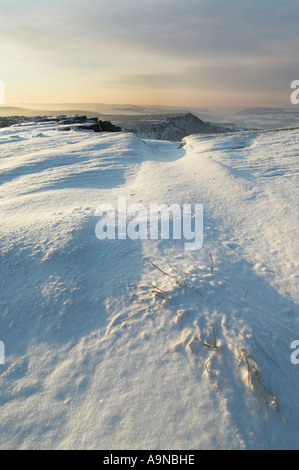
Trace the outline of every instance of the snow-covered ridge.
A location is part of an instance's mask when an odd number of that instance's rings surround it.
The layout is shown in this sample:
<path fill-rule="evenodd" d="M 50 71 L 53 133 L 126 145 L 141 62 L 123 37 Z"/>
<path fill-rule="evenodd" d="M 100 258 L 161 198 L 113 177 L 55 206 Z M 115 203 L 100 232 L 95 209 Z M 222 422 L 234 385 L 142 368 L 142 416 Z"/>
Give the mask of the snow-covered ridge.
<path fill-rule="evenodd" d="M 0 302 L 0 339 L 5 345 L 5 365 L 0 364 L 0 448 L 5 449 L 232 449 L 298 448 L 299 381 L 298 366 L 291 362 L 291 342 L 299 338 L 298 307 L 298 158 L 299 130 L 191 135 L 184 138 L 184 146 L 178 149 L 177 142 L 141 139 L 132 133 L 57 132 L 55 122 L 42 126 L 32 123 L 0 129 L 0 199 L 1 221 L 0 244 L 1 279 Z M 116 204 L 119 195 L 127 197 L 128 203 L 204 204 L 204 245 L 200 251 L 186 252 L 181 240 L 97 240 L 95 210 L 100 203 Z"/>
<path fill-rule="evenodd" d="M 231 131 L 231 128 L 202 121 L 201 119 L 191 113 L 185 113 L 162 117 L 152 116 L 147 116 L 134 122 L 121 122 L 122 129 L 128 132 L 133 132 L 144 138 L 173 141 L 179 141 L 187 135 L 194 134 L 217 134 Z"/>
<path fill-rule="evenodd" d="M 153 116 L 148 115 L 135 117 L 129 116 L 122 120 L 113 122 L 100 120 L 96 117 L 88 117 L 84 115 L 79 115 L 69 116 L 65 115 L 55 116 L 37 116 L 33 117 L 19 116 L 14 116 L 0 117 L 0 127 L 7 127 L 15 125 L 25 125 L 32 122 L 36 123 L 41 126 L 57 123 L 57 129 L 62 131 L 77 130 L 91 130 L 95 132 L 118 132 L 122 131 L 135 133 L 140 137 L 160 140 L 179 141 L 187 135 L 194 134 L 217 134 L 227 132 L 235 129 L 205 122 L 191 113 L 185 113 L 181 114 Z"/>

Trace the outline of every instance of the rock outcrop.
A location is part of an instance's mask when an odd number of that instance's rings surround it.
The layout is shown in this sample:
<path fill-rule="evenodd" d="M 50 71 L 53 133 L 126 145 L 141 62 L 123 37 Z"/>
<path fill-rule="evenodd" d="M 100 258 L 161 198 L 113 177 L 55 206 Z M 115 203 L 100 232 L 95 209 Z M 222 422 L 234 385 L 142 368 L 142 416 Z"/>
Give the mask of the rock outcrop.
<path fill-rule="evenodd" d="M 109 121 L 102 121 L 95 117 L 89 118 L 83 115 L 67 116 L 63 115 L 58 117 L 38 116 L 32 117 L 18 116 L 0 117 L 0 127 L 8 127 L 14 125 L 18 125 L 31 122 L 34 122 L 42 126 L 50 124 L 57 124 L 57 129 L 62 131 L 79 130 L 91 130 L 95 132 L 121 132 L 122 130 L 120 126 L 116 126 Z"/>
<path fill-rule="evenodd" d="M 129 132 L 133 132 L 143 138 L 155 139 L 160 140 L 180 141 L 186 136 L 192 134 L 215 134 L 227 132 L 231 132 L 232 130 L 222 126 L 203 121 L 199 118 L 191 113 L 187 113 L 170 116 L 161 117 L 151 116 L 146 116 L 134 122 L 130 121 L 127 125 L 125 121 L 121 123 L 123 131 Z"/>

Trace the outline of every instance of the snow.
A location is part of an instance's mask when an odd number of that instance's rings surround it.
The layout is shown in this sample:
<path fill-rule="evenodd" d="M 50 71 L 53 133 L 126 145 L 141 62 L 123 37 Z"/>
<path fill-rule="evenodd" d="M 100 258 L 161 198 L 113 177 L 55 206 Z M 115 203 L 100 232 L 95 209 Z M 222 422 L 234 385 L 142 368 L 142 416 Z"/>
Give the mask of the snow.
<path fill-rule="evenodd" d="M 298 418 L 299 366 L 291 362 L 291 342 L 299 339 L 298 310 L 298 130 L 245 131 L 216 135 L 192 135 L 185 137 L 183 147 L 177 142 L 142 139 L 131 133 L 58 132 L 51 124 L 44 126 L 33 124 L 0 129 L 1 187 L 1 248 L 0 339 L 5 345 L 5 365 L 0 364 L 0 448 L 8 449 L 298 449 Z M 204 243 L 199 251 L 185 251 L 183 240 L 98 240 L 95 234 L 96 208 L 103 203 L 117 205 L 117 196 L 126 196 L 129 203 L 204 204 Z"/>
<path fill-rule="evenodd" d="M 220 125 L 212 124 L 209 122 L 205 122 L 195 115 L 189 112 L 188 113 L 159 115 L 151 114 L 143 116 L 130 117 L 126 116 L 117 121 L 123 131 L 136 133 L 140 138 L 173 141 L 177 141 L 182 139 L 189 134 L 217 134 L 230 131 L 231 127 L 235 130 L 236 126 L 225 127 Z"/>

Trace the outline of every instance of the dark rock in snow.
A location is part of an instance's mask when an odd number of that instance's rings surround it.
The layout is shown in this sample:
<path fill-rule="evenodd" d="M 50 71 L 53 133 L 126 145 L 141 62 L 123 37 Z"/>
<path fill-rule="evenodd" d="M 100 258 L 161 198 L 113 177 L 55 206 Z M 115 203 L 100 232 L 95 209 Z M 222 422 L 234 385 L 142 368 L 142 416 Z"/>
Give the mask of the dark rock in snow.
<path fill-rule="evenodd" d="M 101 126 L 103 131 L 108 132 L 120 132 L 122 128 L 114 125 L 109 121 L 100 121 Z"/>
<path fill-rule="evenodd" d="M 8 127 L 14 125 L 19 125 L 25 123 L 35 122 L 40 125 L 54 124 L 57 123 L 58 125 L 57 129 L 62 131 L 79 130 L 90 130 L 96 132 L 120 132 L 122 131 L 121 127 L 113 125 L 110 121 L 99 121 L 98 117 L 88 118 L 84 115 L 79 115 L 71 116 L 61 115 L 56 117 L 39 116 L 31 117 L 20 116 L 0 117 L 0 127 Z"/>

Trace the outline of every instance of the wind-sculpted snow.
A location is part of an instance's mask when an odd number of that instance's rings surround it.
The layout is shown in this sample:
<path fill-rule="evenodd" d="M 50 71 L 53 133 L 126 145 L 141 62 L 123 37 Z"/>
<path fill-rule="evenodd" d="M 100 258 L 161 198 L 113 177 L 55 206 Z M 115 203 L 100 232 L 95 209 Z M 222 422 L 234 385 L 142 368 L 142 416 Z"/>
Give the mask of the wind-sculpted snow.
<path fill-rule="evenodd" d="M 298 449 L 298 365 L 291 361 L 291 343 L 299 338 L 298 307 L 298 154 L 299 134 L 297 130 L 186 135 L 179 149 L 178 141 L 141 138 L 133 133 L 58 131 L 55 122 L 42 127 L 33 122 L 0 129 L 1 286 L 0 297 L 0 339 L 6 359 L 0 365 L 0 448 L 10 449 Z M 94 231 L 97 223 L 96 208 L 103 203 L 116 207 L 118 196 L 126 196 L 128 204 L 180 204 L 204 204 L 204 238 L 201 250 L 187 251 L 181 239 L 98 239 Z"/>

